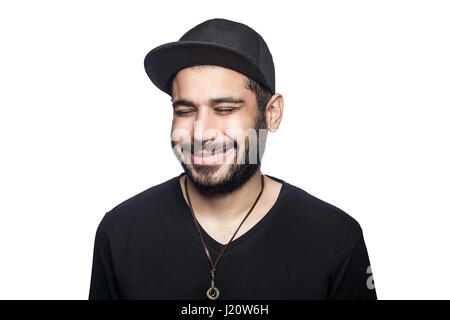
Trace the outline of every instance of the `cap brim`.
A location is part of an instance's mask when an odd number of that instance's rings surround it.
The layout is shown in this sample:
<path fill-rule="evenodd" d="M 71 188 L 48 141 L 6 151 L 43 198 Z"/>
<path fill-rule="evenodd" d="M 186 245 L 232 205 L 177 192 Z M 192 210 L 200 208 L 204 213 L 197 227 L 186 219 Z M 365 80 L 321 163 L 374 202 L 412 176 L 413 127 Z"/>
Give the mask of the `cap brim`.
<path fill-rule="evenodd" d="M 150 51 L 146 56 L 144 62 L 145 69 L 147 74 L 156 87 L 170 95 L 171 95 L 171 88 L 173 77 L 181 70 L 188 67 L 198 65 L 216 65 L 232 69 L 246 75 L 264 85 L 266 82 L 255 62 L 245 56 L 234 50 L 224 46 L 207 42 L 191 41 L 178 41 L 161 45 Z"/>

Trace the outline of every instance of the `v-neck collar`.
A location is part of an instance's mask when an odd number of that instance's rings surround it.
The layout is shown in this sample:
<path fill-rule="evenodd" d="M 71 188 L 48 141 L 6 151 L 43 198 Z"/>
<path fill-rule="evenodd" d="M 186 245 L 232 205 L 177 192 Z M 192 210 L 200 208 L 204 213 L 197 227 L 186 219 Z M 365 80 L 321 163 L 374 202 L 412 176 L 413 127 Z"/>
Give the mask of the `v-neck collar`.
<path fill-rule="evenodd" d="M 233 248 L 238 247 L 258 232 L 263 226 L 267 225 L 277 209 L 281 205 L 283 197 L 284 197 L 287 191 L 287 182 L 281 179 L 265 174 L 268 177 L 282 184 L 279 194 L 274 204 L 269 210 L 257 223 L 244 233 L 230 243 L 225 253 L 233 250 Z M 184 197 L 182 188 L 179 180 L 185 174 L 184 172 L 173 179 L 175 190 L 176 202 L 179 204 L 180 212 L 183 217 L 188 223 L 197 236 L 201 245 L 200 238 L 188 204 Z M 225 245 L 224 245 L 217 241 L 207 233 L 205 229 L 204 229 L 199 222 L 199 225 L 204 241 L 219 254 Z"/>

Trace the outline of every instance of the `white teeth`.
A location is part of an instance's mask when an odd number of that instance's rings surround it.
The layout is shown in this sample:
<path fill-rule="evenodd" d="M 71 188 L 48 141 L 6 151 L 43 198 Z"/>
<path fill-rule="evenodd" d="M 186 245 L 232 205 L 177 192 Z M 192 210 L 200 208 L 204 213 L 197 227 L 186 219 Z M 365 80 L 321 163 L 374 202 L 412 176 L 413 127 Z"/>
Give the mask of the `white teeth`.
<path fill-rule="evenodd" d="M 211 154 L 210 152 L 205 151 L 199 152 L 195 152 L 194 154 L 199 157 L 212 157 L 219 156 L 223 154 L 225 150 L 220 150 L 222 151 L 218 152 L 216 150 L 215 154 Z"/>
<path fill-rule="evenodd" d="M 222 150 L 220 153 L 213 153 L 215 154 L 207 153 L 205 152 L 200 154 L 196 154 L 197 156 L 202 157 L 215 157 L 219 156 L 223 154 Z"/>

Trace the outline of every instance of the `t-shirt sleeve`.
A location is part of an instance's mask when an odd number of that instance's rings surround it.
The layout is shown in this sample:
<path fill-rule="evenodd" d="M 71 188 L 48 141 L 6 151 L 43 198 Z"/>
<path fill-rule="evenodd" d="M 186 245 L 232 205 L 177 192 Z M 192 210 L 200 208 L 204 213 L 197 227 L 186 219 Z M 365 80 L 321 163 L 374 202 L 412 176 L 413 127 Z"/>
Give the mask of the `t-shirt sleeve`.
<path fill-rule="evenodd" d="M 329 299 L 342 300 L 346 299 L 351 300 L 377 300 L 377 297 L 368 254 L 362 233 L 361 231 L 359 239 L 351 252 L 346 255 L 330 279 L 329 294 Z"/>
<path fill-rule="evenodd" d="M 108 214 L 108 212 L 102 220 L 99 225 L 96 232 L 95 238 L 93 258 L 91 278 L 89 296 L 89 300 L 97 300 L 120 299 L 120 292 L 114 269 L 109 238 L 106 229 L 106 221 Z"/>

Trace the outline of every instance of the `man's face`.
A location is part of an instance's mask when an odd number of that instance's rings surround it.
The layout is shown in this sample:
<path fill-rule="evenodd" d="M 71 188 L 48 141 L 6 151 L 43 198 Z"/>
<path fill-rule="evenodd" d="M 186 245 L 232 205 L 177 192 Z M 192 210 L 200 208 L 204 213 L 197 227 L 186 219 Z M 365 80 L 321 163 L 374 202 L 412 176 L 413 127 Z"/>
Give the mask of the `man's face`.
<path fill-rule="evenodd" d="M 202 191 L 212 193 L 224 193 L 233 191 L 246 182 L 257 170 L 260 166 L 260 159 L 263 153 L 266 134 L 264 117 L 260 118 L 255 94 L 245 87 L 246 77 L 242 74 L 233 70 L 217 66 L 183 68 L 175 77 L 172 84 L 172 102 L 174 106 L 173 115 L 171 144 L 174 152 L 186 173 L 196 186 Z"/>

